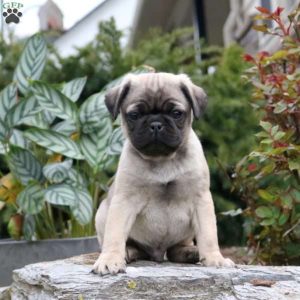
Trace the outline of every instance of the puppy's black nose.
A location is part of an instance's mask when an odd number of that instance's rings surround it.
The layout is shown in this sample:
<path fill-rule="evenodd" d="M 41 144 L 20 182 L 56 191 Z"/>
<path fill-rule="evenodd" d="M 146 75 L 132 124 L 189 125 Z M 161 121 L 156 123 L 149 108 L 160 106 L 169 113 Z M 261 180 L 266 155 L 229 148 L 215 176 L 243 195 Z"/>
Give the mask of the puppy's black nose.
<path fill-rule="evenodd" d="M 155 122 L 151 122 L 150 127 L 150 131 L 153 132 L 158 133 L 156 132 L 162 131 L 163 127 L 162 123 L 157 121 L 153 121 Z"/>

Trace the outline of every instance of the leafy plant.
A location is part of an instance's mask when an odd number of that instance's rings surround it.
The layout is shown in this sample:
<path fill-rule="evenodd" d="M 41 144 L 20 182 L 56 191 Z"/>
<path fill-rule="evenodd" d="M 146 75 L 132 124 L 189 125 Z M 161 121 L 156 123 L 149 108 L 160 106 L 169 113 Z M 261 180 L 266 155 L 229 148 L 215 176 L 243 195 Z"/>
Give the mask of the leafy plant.
<path fill-rule="evenodd" d="M 104 93 L 107 87 L 100 92 L 91 96 L 79 106 L 76 103 L 86 83 L 86 77 L 78 78 L 63 84 L 52 85 L 39 80 L 43 71 L 47 57 L 47 45 L 42 35 L 37 34 L 28 40 L 14 73 L 14 81 L 0 92 L 0 152 L 4 157 L 10 172 L 1 178 L 1 200 L 0 213 L 4 215 L 6 210 L 10 211 L 8 230 L 13 237 L 18 238 L 22 236 L 28 239 L 69 236 L 86 235 L 94 233 L 92 218 L 99 203 L 99 198 L 104 192 L 107 181 L 110 177 L 107 172 L 112 168 L 121 150 L 123 139 L 119 129 L 112 122 L 104 103 Z M 153 71 L 148 67 L 140 67 L 132 71 L 136 73 Z M 121 79 L 116 79 L 110 86 L 118 84 Z"/>
<path fill-rule="evenodd" d="M 252 105 L 261 117 L 260 125 L 261 131 L 256 134 L 259 142 L 258 147 L 253 151 L 238 164 L 236 170 L 238 176 L 236 185 L 248 206 L 246 213 L 248 218 L 249 232 L 248 237 L 250 246 L 255 248 L 257 252 L 257 258 L 262 261 L 270 263 L 300 263 L 300 257 L 299 245 L 300 241 L 300 103 L 299 98 L 300 76 L 299 68 L 300 52 L 300 37 L 299 30 L 300 6 L 289 15 L 287 21 L 283 19 L 282 14 L 283 8 L 279 7 L 273 12 L 261 7 L 257 8 L 260 13 L 256 19 L 275 22 L 275 29 L 270 29 L 265 25 L 256 26 L 255 29 L 281 38 L 281 48 L 272 54 L 264 51 L 259 53 L 254 57 L 248 54 L 244 56 L 245 60 L 252 64 L 251 68 L 247 70 L 246 77 L 253 87 Z"/>
<path fill-rule="evenodd" d="M 210 170 L 211 178 L 211 188 L 218 217 L 218 237 L 222 245 L 238 245 L 246 243 L 243 225 L 243 217 L 239 214 L 233 218 L 224 212 L 241 208 L 245 208 L 245 204 L 240 200 L 240 196 L 232 188 L 230 179 L 233 174 L 236 163 L 249 152 L 255 140 L 253 135 L 257 127 L 257 118 L 251 110 L 249 102 L 249 98 L 251 94 L 250 85 L 245 85 L 241 78 L 247 67 L 246 63 L 242 60 L 243 49 L 236 45 L 233 45 L 225 49 L 219 63 L 215 66 L 216 70 L 213 74 L 204 75 L 200 77 L 194 76 L 193 80 L 198 83 L 204 88 L 208 95 L 208 106 L 204 114 L 202 119 L 194 123 L 194 128 L 202 143 Z"/>

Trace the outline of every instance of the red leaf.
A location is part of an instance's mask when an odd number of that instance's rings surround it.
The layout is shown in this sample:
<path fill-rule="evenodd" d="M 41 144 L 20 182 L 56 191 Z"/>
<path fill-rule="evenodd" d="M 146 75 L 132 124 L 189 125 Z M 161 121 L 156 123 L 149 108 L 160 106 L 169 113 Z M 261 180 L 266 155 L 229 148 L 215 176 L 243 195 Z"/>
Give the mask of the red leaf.
<path fill-rule="evenodd" d="M 271 12 L 266 8 L 258 6 L 259 7 L 255 7 L 258 11 L 264 14 L 270 14 Z"/>
<path fill-rule="evenodd" d="M 262 51 L 258 53 L 258 56 L 260 60 L 266 57 L 270 56 L 270 53 L 266 51 Z"/>
<path fill-rule="evenodd" d="M 274 13 L 276 16 L 280 16 L 281 12 L 285 9 L 281 7 L 277 7 L 277 8 Z"/>
<path fill-rule="evenodd" d="M 248 54 L 244 54 L 243 57 L 244 60 L 248 62 L 255 62 L 254 58 L 250 55 Z"/>
<path fill-rule="evenodd" d="M 248 165 L 248 171 L 251 172 L 255 171 L 257 167 L 255 163 L 252 163 Z"/>

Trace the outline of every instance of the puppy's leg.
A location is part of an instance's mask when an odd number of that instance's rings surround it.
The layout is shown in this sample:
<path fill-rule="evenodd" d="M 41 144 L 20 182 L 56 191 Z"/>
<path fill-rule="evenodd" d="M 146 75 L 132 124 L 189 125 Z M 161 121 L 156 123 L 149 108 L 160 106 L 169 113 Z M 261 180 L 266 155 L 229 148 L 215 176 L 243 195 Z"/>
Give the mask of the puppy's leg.
<path fill-rule="evenodd" d="M 216 219 L 213 202 L 210 191 L 208 190 L 201 194 L 199 199 L 197 199 L 195 207 L 195 212 L 193 216 L 193 223 L 195 230 L 196 235 L 197 245 L 199 252 L 200 262 L 207 266 L 222 266 L 231 267 L 235 265 L 229 258 L 224 258 L 220 252 L 218 242 L 217 232 Z"/>
<path fill-rule="evenodd" d="M 133 241 L 135 240 L 129 239 L 128 240 L 126 244 L 126 263 L 130 263 L 138 260 L 149 259 L 149 255 L 142 249 L 139 247 L 140 246 Z"/>
<path fill-rule="evenodd" d="M 168 260 L 172 262 L 183 263 L 191 263 L 195 264 L 195 263 L 199 262 L 199 254 L 197 246 L 194 245 L 193 241 L 189 240 L 182 243 L 180 243 L 172 247 L 167 250 L 167 254 Z"/>
<path fill-rule="evenodd" d="M 100 249 L 100 253 L 102 247 L 104 236 L 105 225 L 107 217 L 109 205 L 109 199 L 107 198 L 103 200 L 102 200 L 96 214 L 95 219 L 95 226 L 97 234 L 97 238 L 99 243 Z"/>
<path fill-rule="evenodd" d="M 120 196 L 115 195 L 111 200 L 105 224 L 104 238 L 103 240 L 102 251 L 98 259 L 93 266 L 93 271 L 102 275 L 108 274 L 109 273 L 114 274 L 125 271 L 125 265 L 126 267 L 125 259 L 126 253 L 125 249 L 126 241 L 132 226 L 141 208 L 137 200 L 124 195 Z"/>

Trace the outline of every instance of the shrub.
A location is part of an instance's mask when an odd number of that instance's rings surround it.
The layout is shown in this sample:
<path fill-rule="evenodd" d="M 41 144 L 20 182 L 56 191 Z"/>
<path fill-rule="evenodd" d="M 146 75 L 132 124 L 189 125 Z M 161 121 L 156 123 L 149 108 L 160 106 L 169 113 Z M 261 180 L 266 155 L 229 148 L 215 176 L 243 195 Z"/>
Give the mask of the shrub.
<path fill-rule="evenodd" d="M 247 54 L 244 59 L 253 65 L 246 73 L 246 77 L 253 87 L 252 105 L 261 118 L 260 124 L 261 130 L 256 135 L 259 141 L 257 148 L 253 151 L 238 164 L 236 170 L 238 176 L 236 186 L 239 190 L 248 207 L 245 213 L 248 219 L 248 237 L 249 245 L 257 250 L 257 260 L 269 263 L 300 263 L 300 253 L 299 249 L 300 239 L 300 103 L 299 99 L 300 83 L 299 69 L 300 53 L 300 36 L 299 27 L 300 7 L 290 14 L 286 23 L 282 16 L 283 8 L 279 7 L 273 12 L 261 7 L 257 7 L 260 13 L 257 18 L 261 20 L 274 21 L 276 28 L 268 29 L 267 25 L 256 26 L 255 28 L 268 34 L 279 36 L 281 40 L 281 48 L 272 54 L 264 51 L 259 53 L 254 57 Z"/>
<path fill-rule="evenodd" d="M 242 59 L 243 48 L 233 45 L 225 49 L 214 74 L 192 78 L 197 82 L 204 87 L 208 94 L 208 107 L 201 120 L 194 124 L 194 128 L 201 139 L 208 162 L 211 174 L 211 187 L 218 217 L 218 228 L 220 242 L 224 245 L 238 245 L 246 242 L 243 227 L 243 220 L 241 216 L 237 216 L 233 218 L 222 213 L 231 210 L 236 210 L 246 205 L 240 199 L 239 195 L 232 191 L 230 178 L 234 170 L 236 164 L 242 157 L 248 153 L 254 143 L 254 134 L 257 120 L 248 102 L 250 95 L 250 86 L 245 85 L 240 78 L 247 66 Z"/>
<path fill-rule="evenodd" d="M 108 181 L 115 168 L 116 156 L 120 154 L 123 139 L 120 130 L 113 124 L 104 103 L 104 96 L 107 89 L 119 83 L 119 78 L 105 87 L 99 93 L 92 95 L 79 106 L 76 103 L 86 83 L 86 77 L 77 78 L 64 84 L 51 85 L 45 82 L 39 81 L 47 58 L 47 46 L 42 36 L 37 34 L 28 40 L 14 73 L 14 81 L 0 92 L 0 154 L 4 157 L 10 172 L 2 177 L 0 189 L 0 209 L 1 219 L 8 221 L 8 232 L 15 238 L 23 237 L 27 239 L 89 235 L 94 234 L 93 217 L 98 206 L 100 197 L 106 190 Z M 134 70 L 135 73 L 153 71 L 149 68 L 142 67 Z"/>

